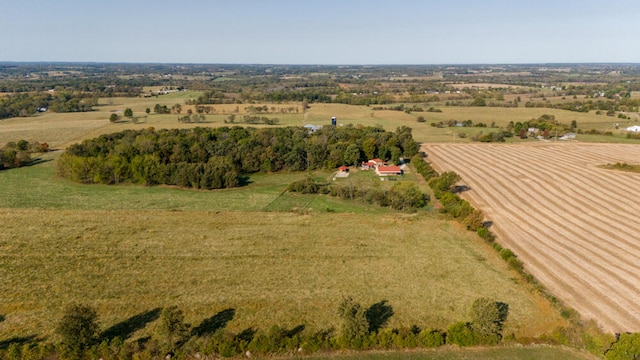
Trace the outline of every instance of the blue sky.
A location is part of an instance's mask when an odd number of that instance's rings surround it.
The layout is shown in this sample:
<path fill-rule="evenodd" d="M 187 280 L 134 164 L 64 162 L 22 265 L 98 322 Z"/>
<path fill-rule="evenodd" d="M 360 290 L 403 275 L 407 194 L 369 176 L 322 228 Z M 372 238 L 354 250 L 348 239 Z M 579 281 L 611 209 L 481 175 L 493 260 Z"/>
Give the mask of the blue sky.
<path fill-rule="evenodd" d="M 0 0 L 0 61 L 57 61 L 291 64 L 443 64 L 601 62 L 640 62 L 640 7 L 639 0 L 596 1 L 592 0 L 437 0 L 356 0 L 228 0 L 179 0 Z"/>

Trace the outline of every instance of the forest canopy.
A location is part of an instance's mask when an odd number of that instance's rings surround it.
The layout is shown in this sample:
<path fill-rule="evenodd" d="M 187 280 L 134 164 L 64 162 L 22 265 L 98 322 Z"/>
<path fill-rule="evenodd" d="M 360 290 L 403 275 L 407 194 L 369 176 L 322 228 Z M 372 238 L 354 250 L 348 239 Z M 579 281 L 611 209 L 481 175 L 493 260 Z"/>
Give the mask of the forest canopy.
<path fill-rule="evenodd" d="M 318 169 L 332 169 L 343 165 L 350 166 L 375 157 L 396 162 L 402 157 L 409 158 L 418 152 L 418 144 L 413 140 L 411 128 L 403 126 L 391 133 L 379 127 L 349 126 L 342 127 L 325 127 L 314 132 L 302 127 L 260 128 L 229 127 L 158 130 L 151 128 L 140 130 L 129 130 L 105 135 L 70 146 L 57 162 L 57 170 L 60 175 L 77 182 L 86 183 L 116 184 L 126 182 L 150 185 L 164 184 L 203 189 L 229 188 L 239 186 L 242 175 L 258 172 L 299 171 Z"/>

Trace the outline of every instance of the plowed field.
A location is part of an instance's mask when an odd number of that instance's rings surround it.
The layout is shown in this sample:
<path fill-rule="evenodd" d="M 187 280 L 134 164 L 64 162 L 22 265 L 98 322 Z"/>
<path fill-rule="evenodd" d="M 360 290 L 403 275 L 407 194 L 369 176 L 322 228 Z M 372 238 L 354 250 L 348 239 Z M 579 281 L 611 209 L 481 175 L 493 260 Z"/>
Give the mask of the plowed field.
<path fill-rule="evenodd" d="M 595 319 L 606 332 L 640 331 L 640 174 L 609 170 L 597 167 L 608 163 L 625 162 L 631 164 L 640 164 L 640 146 L 632 145 L 607 144 L 545 143 L 532 145 L 445 144 L 429 144 L 422 146 L 433 166 L 440 171 L 456 171 L 470 189 L 461 195 L 485 212 L 488 220 L 493 222 L 492 229 L 503 246 L 511 248 L 525 264 L 525 268 L 547 287 L 549 291 L 584 317 Z"/>

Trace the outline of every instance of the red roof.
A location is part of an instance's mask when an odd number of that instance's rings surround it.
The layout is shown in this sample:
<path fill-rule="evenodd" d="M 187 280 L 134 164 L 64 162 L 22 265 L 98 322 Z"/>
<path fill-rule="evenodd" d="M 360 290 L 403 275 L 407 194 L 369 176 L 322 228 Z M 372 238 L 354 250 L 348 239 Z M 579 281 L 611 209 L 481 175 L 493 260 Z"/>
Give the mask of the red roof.
<path fill-rule="evenodd" d="M 399 166 L 380 166 L 376 168 L 379 173 L 401 173 L 402 171 L 401 167 Z"/>
<path fill-rule="evenodd" d="M 348 169 L 348 167 L 346 166 L 342 166 L 337 170 L 342 171 L 347 171 Z"/>

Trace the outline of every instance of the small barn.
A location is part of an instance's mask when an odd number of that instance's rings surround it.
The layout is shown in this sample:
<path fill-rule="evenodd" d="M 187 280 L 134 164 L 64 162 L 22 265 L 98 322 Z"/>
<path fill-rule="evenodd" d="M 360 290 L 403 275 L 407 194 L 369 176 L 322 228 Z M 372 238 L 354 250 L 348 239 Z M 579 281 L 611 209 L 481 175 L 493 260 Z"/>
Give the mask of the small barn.
<path fill-rule="evenodd" d="M 399 166 L 380 166 L 376 167 L 376 174 L 379 176 L 398 176 L 403 174 L 403 169 Z"/>
<path fill-rule="evenodd" d="M 628 127 L 626 129 L 627 132 L 640 132 L 640 126 L 636 125 Z"/>

